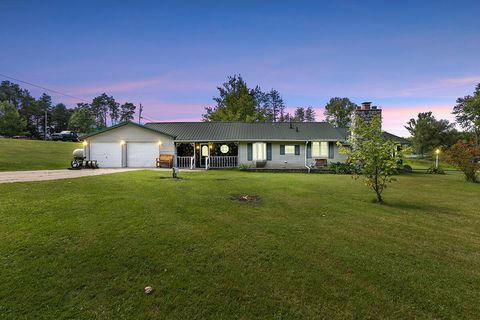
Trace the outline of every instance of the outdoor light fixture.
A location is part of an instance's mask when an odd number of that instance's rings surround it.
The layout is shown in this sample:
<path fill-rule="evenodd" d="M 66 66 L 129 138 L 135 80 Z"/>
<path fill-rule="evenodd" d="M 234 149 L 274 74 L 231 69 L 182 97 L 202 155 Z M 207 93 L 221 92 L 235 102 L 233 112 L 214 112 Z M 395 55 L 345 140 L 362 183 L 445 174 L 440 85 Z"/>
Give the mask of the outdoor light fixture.
<path fill-rule="evenodd" d="M 88 144 L 88 142 L 87 141 L 83 141 L 83 146 L 87 146 Z"/>
<path fill-rule="evenodd" d="M 162 141 L 159 140 L 158 143 L 159 147 L 160 146 L 162 145 Z"/>
<path fill-rule="evenodd" d="M 121 140 L 120 143 L 121 145 L 125 145 L 126 142 L 123 140 Z"/>
<path fill-rule="evenodd" d="M 439 158 L 440 150 L 438 147 L 435 151 L 436 156 L 435 167 L 436 168 L 438 168 L 439 162 Z"/>

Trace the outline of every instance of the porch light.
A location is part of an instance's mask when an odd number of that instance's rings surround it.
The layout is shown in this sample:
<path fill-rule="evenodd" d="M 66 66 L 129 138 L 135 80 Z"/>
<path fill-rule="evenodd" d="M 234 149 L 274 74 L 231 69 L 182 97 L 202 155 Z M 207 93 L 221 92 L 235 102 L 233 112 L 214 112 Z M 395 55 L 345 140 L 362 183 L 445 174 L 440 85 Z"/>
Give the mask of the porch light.
<path fill-rule="evenodd" d="M 125 145 L 126 142 L 123 140 L 121 140 L 120 143 L 121 145 Z"/>
<path fill-rule="evenodd" d="M 160 139 L 158 142 L 159 147 L 160 146 L 162 145 L 162 141 Z"/>
<path fill-rule="evenodd" d="M 87 146 L 88 144 L 88 142 L 87 141 L 83 141 L 82 145 L 83 143 L 83 146 Z"/>

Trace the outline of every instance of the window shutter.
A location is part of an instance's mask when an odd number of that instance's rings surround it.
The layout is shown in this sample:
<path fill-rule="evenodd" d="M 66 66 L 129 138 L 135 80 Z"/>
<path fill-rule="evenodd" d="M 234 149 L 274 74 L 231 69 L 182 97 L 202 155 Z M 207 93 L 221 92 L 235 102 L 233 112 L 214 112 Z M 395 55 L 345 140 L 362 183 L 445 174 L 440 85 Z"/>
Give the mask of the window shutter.
<path fill-rule="evenodd" d="M 280 145 L 280 155 L 285 155 L 285 145 Z"/>
<path fill-rule="evenodd" d="M 334 142 L 329 142 L 328 147 L 328 157 L 329 159 L 333 159 L 334 157 Z"/>
<path fill-rule="evenodd" d="M 295 145 L 295 155 L 300 155 L 300 145 Z"/>
<path fill-rule="evenodd" d="M 252 161 L 253 159 L 253 147 L 252 143 L 248 143 L 247 146 L 247 159 L 248 161 Z"/>
<path fill-rule="evenodd" d="M 308 141 L 307 148 L 306 155 L 307 153 L 307 158 L 312 158 L 312 144 L 313 143 L 309 142 Z"/>
<path fill-rule="evenodd" d="M 266 146 L 266 159 L 267 161 L 271 161 L 272 159 L 272 145 L 271 143 L 267 143 Z"/>

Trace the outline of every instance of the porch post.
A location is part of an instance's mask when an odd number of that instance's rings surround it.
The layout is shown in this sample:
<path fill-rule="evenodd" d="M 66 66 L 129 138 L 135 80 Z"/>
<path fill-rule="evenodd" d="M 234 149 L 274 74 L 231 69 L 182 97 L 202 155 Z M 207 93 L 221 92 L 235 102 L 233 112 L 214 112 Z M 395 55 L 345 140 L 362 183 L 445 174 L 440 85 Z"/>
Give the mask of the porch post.
<path fill-rule="evenodd" d="M 196 143 L 194 142 L 192 143 L 193 147 L 193 160 L 191 164 L 191 169 L 194 169 L 196 166 Z"/>

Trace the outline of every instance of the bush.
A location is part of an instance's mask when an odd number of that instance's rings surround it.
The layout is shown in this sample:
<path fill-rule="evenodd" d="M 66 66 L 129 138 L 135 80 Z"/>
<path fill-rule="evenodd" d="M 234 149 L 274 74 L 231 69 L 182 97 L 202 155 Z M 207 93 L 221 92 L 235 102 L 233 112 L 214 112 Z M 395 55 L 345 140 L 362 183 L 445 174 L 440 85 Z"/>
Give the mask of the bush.
<path fill-rule="evenodd" d="M 478 182 L 477 173 L 480 169 L 480 162 L 478 162 L 480 155 L 480 145 L 477 145 L 475 141 L 471 140 L 469 141 L 460 141 L 453 145 L 447 152 L 447 161 L 459 169 L 464 173 L 466 181 L 473 182 Z"/>
<path fill-rule="evenodd" d="M 409 165 L 403 165 L 402 169 L 400 170 L 404 173 L 411 173 L 413 170 L 411 166 Z"/>
<path fill-rule="evenodd" d="M 238 168 L 241 171 L 246 171 L 250 169 L 251 167 L 250 165 L 246 164 L 240 164 Z"/>
<path fill-rule="evenodd" d="M 427 173 L 432 174 L 445 174 L 445 172 L 440 166 L 438 167 L 433 166 L 427 169 Z"/>
<path fill-rule="evenodd" d="M 351 174 L 356 172 L 355 168 L 352 164 L 348 163 L 335 162 L 337 163 L 332 163 L 329 165 L 329 169 L 335 174 Z"/>

